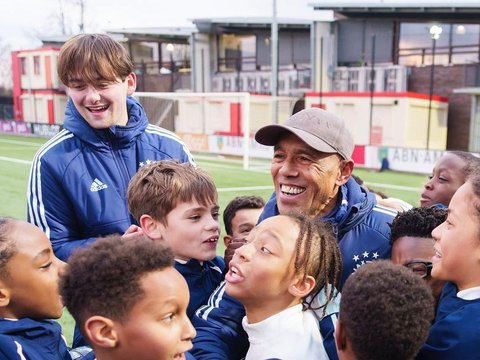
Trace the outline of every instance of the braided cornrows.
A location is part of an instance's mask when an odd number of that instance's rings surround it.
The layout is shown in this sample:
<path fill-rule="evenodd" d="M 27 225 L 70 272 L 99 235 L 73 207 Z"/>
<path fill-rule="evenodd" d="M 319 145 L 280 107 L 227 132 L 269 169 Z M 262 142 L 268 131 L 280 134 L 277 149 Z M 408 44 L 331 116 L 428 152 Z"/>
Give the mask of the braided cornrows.
<path fill-rule="evenodd" d="M 311 218 L 301 214 L 289 214 L 297 223 L 299 227 L 299 235 L 296 242 L 296 253 L 294 265 L 296 274 L 302 274 L 304 279 L 309 275 L 313 277 L 316 282 L 313 289 L 303 301 L 304 309 L 311 309 L 313 299 L 323 290 L 328 301 L 319 308 L 325 308 L 335 295 L 335 289 L 338 285 L 342 268 L 342 263 L 340 251 L 331 224 L 327 222 Z"/>

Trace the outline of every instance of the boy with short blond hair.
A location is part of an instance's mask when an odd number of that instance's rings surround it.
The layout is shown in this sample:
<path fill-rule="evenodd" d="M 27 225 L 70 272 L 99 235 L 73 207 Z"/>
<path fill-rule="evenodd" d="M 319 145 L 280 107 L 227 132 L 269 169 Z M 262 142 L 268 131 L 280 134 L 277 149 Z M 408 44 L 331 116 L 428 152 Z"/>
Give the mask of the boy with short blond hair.
<path fill-rule="evenodd" d="M 80 249 L 71 256 L 69 268 L 61 279 L 61 292 L 66 305 L 92 346 L 98 360 L 129 360 L 133 359 L 150 360 L 184 359 L 184 353 L 192 347 L 191 339 L 195 336 L 195 331 L 186 314 L 189 297 L 188 290 L 185 280 L 173 267 L 173 254 L 166 245 L 143 237 L 138 239 L 128 240 L 116 235 L 99 240 L 88 248 Z"/>
<path fill-rule="evenodd" d="M 197 167 L 187 163 L 179 163 L 172 161 L 160 161 L 143 167 L 132 179 L 129 185 L 127 195 L 129 210 L 142 229 L 146 236 L 153 240 L 163 241 L 172 249 L 175 259 L 175 268 L 186 278 L 190 292 L 190 302 L 187 313 L 191 319 L 198 307 L 206 303 L 210 295 L 223 279 L 224 260 L 216 255 L 216 248 L 220 233 L 220 226 L 218 221 L 219 209 L 215 185 L 210 176 Z"/>

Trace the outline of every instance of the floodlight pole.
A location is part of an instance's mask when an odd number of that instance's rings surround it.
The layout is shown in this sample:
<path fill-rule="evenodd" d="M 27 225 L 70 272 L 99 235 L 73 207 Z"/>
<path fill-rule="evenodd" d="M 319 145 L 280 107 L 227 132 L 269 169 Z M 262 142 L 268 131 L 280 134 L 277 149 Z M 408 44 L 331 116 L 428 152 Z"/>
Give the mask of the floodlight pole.
<path fill-rule="evenodd" d="M 271 28 L 271 85 L 272 107 L 272 123 L 274 124 L 278 123 L 278 111 L 277 100 L 276 98 L 278 94 L 278 34 L 277 11 L 277 7 L 276 0 L 273 0 L 273 9 Z"/>
<path fill-rule="evenodd" d="M 439 38 L 442 32 L 442 28 L 434 24 L 429 31 L 432 38 L 432 61 L 430 75 L 429 94 L 428 117 L 427 126 L 426 147 L 427 151 L 430 147 L 429 145 L 430 139 L 431 115 L 434 83 L 434 76 L 435 60 L 436 42 Z"/>

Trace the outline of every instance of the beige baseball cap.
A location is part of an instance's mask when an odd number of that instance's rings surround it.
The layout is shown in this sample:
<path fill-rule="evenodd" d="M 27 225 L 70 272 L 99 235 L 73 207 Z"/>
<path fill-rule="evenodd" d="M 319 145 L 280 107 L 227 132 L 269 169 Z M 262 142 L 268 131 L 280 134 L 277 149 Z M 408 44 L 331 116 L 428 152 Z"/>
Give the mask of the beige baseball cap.
<path fill-rule="evenodd" d="M 296 113 L 289 118 L 284 124 L 272 125 L 268 125 L 261 128 L 255 133 L 255 139 L 258 143 L 269 146 L 276 145 L 281 135 L 288 131 L 294 134 L 311 147 L 321 152 L 328 153 L 338 153 L 342 158 L 347 160 L 351 159 L 354 148 L 354 144 L 353 137 L 342 119 L 331 113 L 322 109 L 316 108 L 309 108 Z"/>

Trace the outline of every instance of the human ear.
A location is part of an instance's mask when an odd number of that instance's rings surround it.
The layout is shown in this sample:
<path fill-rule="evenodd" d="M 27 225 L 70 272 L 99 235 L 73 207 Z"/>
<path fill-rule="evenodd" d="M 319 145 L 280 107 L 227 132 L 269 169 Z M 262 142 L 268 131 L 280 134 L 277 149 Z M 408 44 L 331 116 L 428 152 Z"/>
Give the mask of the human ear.
<path fill-rule="evenodd" d="M 299 276 L 295 278 L 295 279 L 289 287 L 289 293 L 296 297 L 303 298 L 305 297 L 311 292 L 315 285 L 315 280 L 312 276 L 308 275 L 303 279 Z"/>
<path fill-rule="evenodd" d="M 127 95 L 131 95 L 135 92 L 136 88 L 136 74 L 132 72 L 132 73 L 129 74 L 126 79 L 127 81 Z"/>
<path fill-rule="evenodd" d="M 223 237 L 225 247 L 226 247 L 230 244 L 232 240 L 232 236 L 230 235 L 225 235 L 224 238 Z"/>
<path fill-rule="evenodd" d="M 8 306 L 10 301 L 10 291 L 2 281 L 0 281 L 0 308 L 4 308 Z"/>
<path fill-rule="evenodd" d="M 340 160 L 340 166 L 338 176 L 336 180 L 336 184 L 337 186 L 341 186 L 345 184 L 347 182 L 351 175 L 353 170 L 354 164 L 353 160 Z"/>
<path fill-rule="evenodd" d="M 337 349 L 340 351 L 346 350 L 347 346 L 347 340 L 344 327 L 340 320 L 338 320 L 337 323 L 335 330 L 335 341 Z"/>
<path fill-rule="evenodd" d="M 117 346 L 119 340 L 117 331 L 116 331 L 114 322 L 110 319 L 102 316 L 93 316 L 88 318 L 84 325 L 84 330 L 87 337 L 93 344 L 103 348 L 113 348 Z"/>
<path fill-rule="evenodd" d="M 154 219 L 149 215 L 144 214 L 140 217 L 139 222 L 140 226 L 147 237 L 153 240 L 158 240 L 162 239 L 163 235 L 162 232 L 162 228 L 163 228 L 159 221 L 158 221 Z"/>

